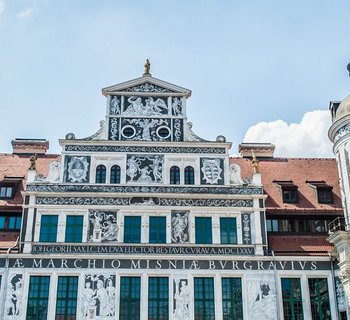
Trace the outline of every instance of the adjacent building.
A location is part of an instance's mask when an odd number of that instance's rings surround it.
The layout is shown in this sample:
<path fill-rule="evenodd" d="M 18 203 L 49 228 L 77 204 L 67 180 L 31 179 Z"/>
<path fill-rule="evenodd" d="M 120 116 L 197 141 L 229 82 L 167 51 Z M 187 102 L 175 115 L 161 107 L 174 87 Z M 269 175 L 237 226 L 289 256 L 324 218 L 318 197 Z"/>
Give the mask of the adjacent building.
<path fill-rule="evenodd" d="M 9 250 L 0 258 L 2 319 L 172 319 L 177 320 L 256 319 L 340 319 L 340 310 L 346 318 L 346 306 L 336 264 L 327 252 L 334 248 L 326 242 L 328 222 L 342 215 L 336 164 L 334 159 L 289 159 L 275 158 L 271 144 L 241 144 L 240 149 L 241 157 L 229 157 L 231 144 L 221 135 L 212 141 L 201 138 L 194 133 L 186 115 L 191 90 L 151 77 L 148 63 L 142 77 L 103 89 L 107 104 L 105 119 L 96 133 L 86 138 L 78 138 L 70 132 L 60 142 L 63 152 L 59 155 L 48 155 L 42 150 L 47 141 L 24 141 L 22 149 L 41 146 L 42 151 L 16 152 L 15 146 L 22 143 L 15 139 L 13 155 L 0 155 L 2 185 L 7 186 L 9 176 L 20 180 L 19 187 L 11 193 L 17 207 L 23 207 L 21 230 L 13 230 L 13 251 Z M 17 163 L 16 170 L 10 166 Z"/>

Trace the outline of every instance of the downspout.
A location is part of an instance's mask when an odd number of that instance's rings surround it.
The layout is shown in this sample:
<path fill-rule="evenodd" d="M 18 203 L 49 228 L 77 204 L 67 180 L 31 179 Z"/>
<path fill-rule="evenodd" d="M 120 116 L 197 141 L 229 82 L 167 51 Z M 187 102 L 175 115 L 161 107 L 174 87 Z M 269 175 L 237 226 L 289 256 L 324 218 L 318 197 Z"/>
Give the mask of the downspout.
<path fill-rule="evenodd" d="M 335 299 L 336 316 L 336 320 L 339 320 L 340 318 L 340 312 L 338 308 L 337 293 L 336 294 L 335 279 L 335 274 L 333 264 L 332 256 L 329 254 L 330 261 L 331 267 L 332 283 L 333 291 Z"/>
<path fill-rule="evenodd" d="M 6 252 L 5 263 L 5 267 L 4 278 L 2 281 L 2 288 L 3 288 L 1 296 L 1 319 L 4 319 L 5 315 L 5 302 L 7 290 L 7 285 L 9 273 L 9 256 L 11 252 L 11 250 L 17 247 L 18 246 L 19 238 L 20 237 L 18 237 L 14 246 L 13 247 L 9 247 Z"/>
<path fill-rule="evenodd" d="M 271 250 L 272 258 L 273 256 L 274 268 L 274 273 L 275 287 L 276 301 L 276 305 L 277 319 L 279 319 L 280 311 L 279 301 L 278 284 L 278 278 L 277 273 L 276 260 L 275 255 L 273 250 Z"/>

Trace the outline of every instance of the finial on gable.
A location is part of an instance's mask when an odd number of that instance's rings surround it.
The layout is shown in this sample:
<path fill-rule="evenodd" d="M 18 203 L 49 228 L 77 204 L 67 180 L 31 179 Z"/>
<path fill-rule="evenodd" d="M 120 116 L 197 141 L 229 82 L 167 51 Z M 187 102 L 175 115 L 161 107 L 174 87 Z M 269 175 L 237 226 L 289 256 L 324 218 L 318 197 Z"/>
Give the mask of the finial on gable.
<path fill-rule="evenodd" d="M 150 59 L 146 59 L 146 62 L 144 66 L 145 70 L 144 74 L 142 75 L 145 76 L 151 76 L 150 71 L 151 64 L 149 60 Z"/>
<path fill-rule="evenodd" d="M 349 73 L 349 77 L 350 75 L 350 62 L 347 66 L 347 69 Z"/>

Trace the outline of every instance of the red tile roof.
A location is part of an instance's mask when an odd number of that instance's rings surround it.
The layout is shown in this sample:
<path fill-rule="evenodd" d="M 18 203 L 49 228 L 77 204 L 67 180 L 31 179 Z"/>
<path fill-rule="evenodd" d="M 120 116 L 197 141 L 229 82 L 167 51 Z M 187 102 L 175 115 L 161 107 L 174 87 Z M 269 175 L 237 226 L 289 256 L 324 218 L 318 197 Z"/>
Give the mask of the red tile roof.
<path fill-rule="evenodd" d="M 334 248 L 326 239 L 325 235 L 305 235 L 301 236 L 289 235 L 269 235 L 269 243 L 270 247 L 276 255 L 328 255 L 328 252 L 333 250 Z"/>
<path fill-rule="evenodd" d="M 275 158 L 271 159 L 259 159 L 260 163 L 260 170 L 265 193 L 268 195 L 266 202 L 266 208 L 269 213 L 288 213 L 292 214 L 297 213 L 302 213 L 333 214 L 338 215 L 342 213 L 342 208 L 340 196 L 339 179 L 336 161 L 335 159 L 301 158 Z M 319 204 L 317 200 L 317 195 L 315 187 L 305 181 L 325 181 L 325 183 L 333 187 L 334 204 Z M 275 181 L 289 181 L 298 186 L 299 198 L 299 203 L 295 204 L 287 204 L 283 203 L 281 189 Z M 238 158 L 232 157 L 229 162 L 239 164 L 241 167 L 242 177 L 252 176 L 252 169 L 251 160 L 246 158 Z"/>
<path fill-rule="evenodd" d="M 24 179 L 19 181 L 19 183 L 14 199 L 8 201 L 0 200 L 0 210 L 5 211 L 22 211 L 23 199 L 21 193 L 24 189 L 25 184 L 25 180 L 27 176 L 27 172 L 30 164 L 30 155 L 22 155 L 4 154 L 0 154 L 0 182 L 7 177 L 23 177 Z M 55 154 L 47 154 L 43 155 L 37 155 L 36 165 L 37 171 L 40 174 L 47 175 L 50 162 L 60 158 L 60 156 Z"/>

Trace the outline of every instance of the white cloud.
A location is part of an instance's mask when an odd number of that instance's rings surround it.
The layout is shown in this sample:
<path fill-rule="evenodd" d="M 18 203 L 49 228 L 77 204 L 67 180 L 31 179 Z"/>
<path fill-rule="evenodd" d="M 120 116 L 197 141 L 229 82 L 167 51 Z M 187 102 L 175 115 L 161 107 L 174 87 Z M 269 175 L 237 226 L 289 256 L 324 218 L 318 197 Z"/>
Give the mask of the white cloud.
<path fill-rule="evenodd" d="M 0 0 L 0 14 L 2 14 L 4 12 L 5 8 L 5 4 L 4 0 Z"/>
<path fill-rule="evenodd" d="M 259 122 L 248 129 L 243 140 L 245 142 L 269 142 L 276 145 L 275 155 L 282 157 L 334 157 L 332 150 L 332 145 L 328 138 L 328 130 L 331 124 L 331 118 L 328 111 L 315 110 L 315 111 L 305 113 L 300 123 L 293 123 L 289 124 L 282 120 L 278 120 L 270 122 Z"/>
<path fill-rule="evenodd" d="M 30 8 L 26 8 L 28 9 L 25 9 L 17 13 L 17 18 L 21 20 L 22 19 L 24 19 L 28 17 L 32 14 L 32 9 Z"/>

